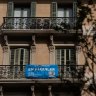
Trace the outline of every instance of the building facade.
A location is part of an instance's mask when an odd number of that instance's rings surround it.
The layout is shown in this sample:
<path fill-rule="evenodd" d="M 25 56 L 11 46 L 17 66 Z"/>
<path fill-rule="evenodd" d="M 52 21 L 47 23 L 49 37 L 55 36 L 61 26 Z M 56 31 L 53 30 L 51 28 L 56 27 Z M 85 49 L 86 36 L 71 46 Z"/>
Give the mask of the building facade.
<path fill-rule="evenodd" d="M 0 23 L 1 27 L 0 40 L 0 96 L 79 96 L 81 91 L 80 89 L 81 85 L 80 79 L 83 75 L 83 74 L 80 69 L 84 70 L 85 59 L 83 54 L 80 50 L 80 48 L 78 44 L 78 40 L 77 35 L 82 35 L 82 31 L 80 28 L 79 32 L 76 28 L 77 14 L 77 2 L 74 0 L 21 0 L 0 0 Z M 57 64 L 59 69 L 59 74 L 58 78 L 46 79 L 35 79 L 33 78 L 29 79 L 25 78 L 24 74 L 25 70 L 25 65 L 27 64 L 35 64 L 39 65 L 50 64 Z"/>

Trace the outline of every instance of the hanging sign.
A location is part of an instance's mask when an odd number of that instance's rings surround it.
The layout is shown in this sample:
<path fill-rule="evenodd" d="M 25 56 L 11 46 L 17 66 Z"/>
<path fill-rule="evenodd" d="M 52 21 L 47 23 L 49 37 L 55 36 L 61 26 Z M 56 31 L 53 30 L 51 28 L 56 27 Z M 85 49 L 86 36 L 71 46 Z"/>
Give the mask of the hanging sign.
<path fill-rule="evenodd" d="M 54 64 L 42 65 L 28 64 L 25 66 L 25 77 L 28 78 L 36 78 L 40 79 L 38 78 L 42 79 L 53 78 L 57 78 L 58 76 L 58 65 Z"/>

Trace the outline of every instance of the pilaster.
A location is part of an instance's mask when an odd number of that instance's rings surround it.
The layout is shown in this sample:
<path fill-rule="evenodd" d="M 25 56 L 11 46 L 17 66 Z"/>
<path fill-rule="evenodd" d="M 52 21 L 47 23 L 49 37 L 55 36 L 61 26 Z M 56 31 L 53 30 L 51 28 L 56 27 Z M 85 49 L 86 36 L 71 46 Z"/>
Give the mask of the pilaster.
<path fill-rule="evenodd" d="M 9 65 L 9 47 L 7 46 L 3 46 L 3 65 Z"/>
<path fill-rule="evenodd" d="M 30 51 L 30 64 L 35 64 L 35 59 L 36 55 L 35 57 L 36 53 L 36 46 L 31 46 Z"/>
<path fill-rule="evenodd" d="M 50 64 L 54 64 L 55 62 L 55 50 L 54 46 L 49 46 L 49 53 L 50 59 L 49 57 L 50 61 L 49 59 L 50 63 Z"/>

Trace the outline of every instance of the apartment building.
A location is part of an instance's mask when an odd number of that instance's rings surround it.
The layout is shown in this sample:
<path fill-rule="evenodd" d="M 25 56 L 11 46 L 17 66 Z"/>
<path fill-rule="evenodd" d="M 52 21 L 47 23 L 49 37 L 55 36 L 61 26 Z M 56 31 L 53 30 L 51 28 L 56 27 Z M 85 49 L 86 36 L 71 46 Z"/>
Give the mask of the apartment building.
<path fill-rule="evenodd" d="M 80 89 L 81 85 L 80 78 L 81 78 L 83 74 L 80 70 L 84 68 L 84 65 L 85 61 L 84 57 L 80 51 L 79 48 L 77 35 L 82 35 L 82 30 L 76 30 L 77 12 L 76 0 L 0 0 L 0 22 L 1 26 L 0 41 L 0 74 L 0 96 L 79 96 L 80 94 Z M 57 64 L 59 68 L 59 74 L 58 78 L 46 79 L 35 79 L 33 78 L 29 79 L 25 78 L 24 71 L 25 73 L 25 65 L 27 64 L 35 64 L 39 65 L 50 64 Z M 62 25 L 63 23 L 63 29 L 62 27 L 61 29 Z"/>

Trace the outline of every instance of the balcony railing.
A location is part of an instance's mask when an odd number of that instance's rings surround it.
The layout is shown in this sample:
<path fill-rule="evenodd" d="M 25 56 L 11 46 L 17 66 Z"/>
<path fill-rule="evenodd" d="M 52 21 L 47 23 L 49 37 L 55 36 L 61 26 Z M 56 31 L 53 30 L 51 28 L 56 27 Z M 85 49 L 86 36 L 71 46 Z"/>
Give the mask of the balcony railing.
<path fill-rule="evenodd" d="M 4 29 L 61 29 L 63 32 L 64 29 L 68 29 L 68 30 L 76 28 L 76 18 L 72 17 L 4 17 L 4 23 L 2 27 Z"/>
<path fill-rule="evenodd" d="M 25 79 L 26 79 L 25 76 L 25 66 L 15 65 L 0 65 L 0 79 L 22 79 L 20 80 Z M 83 73 L 84 68 L 85 67 L 81 65 L 77 65 L 63 66 L 59 65 L 58 69 L 59 67 L 59 74 L 58 78 L 67 79 L 65 78 L 74 79 L 79 79 L 83 77 L 84 71 Z"/>

